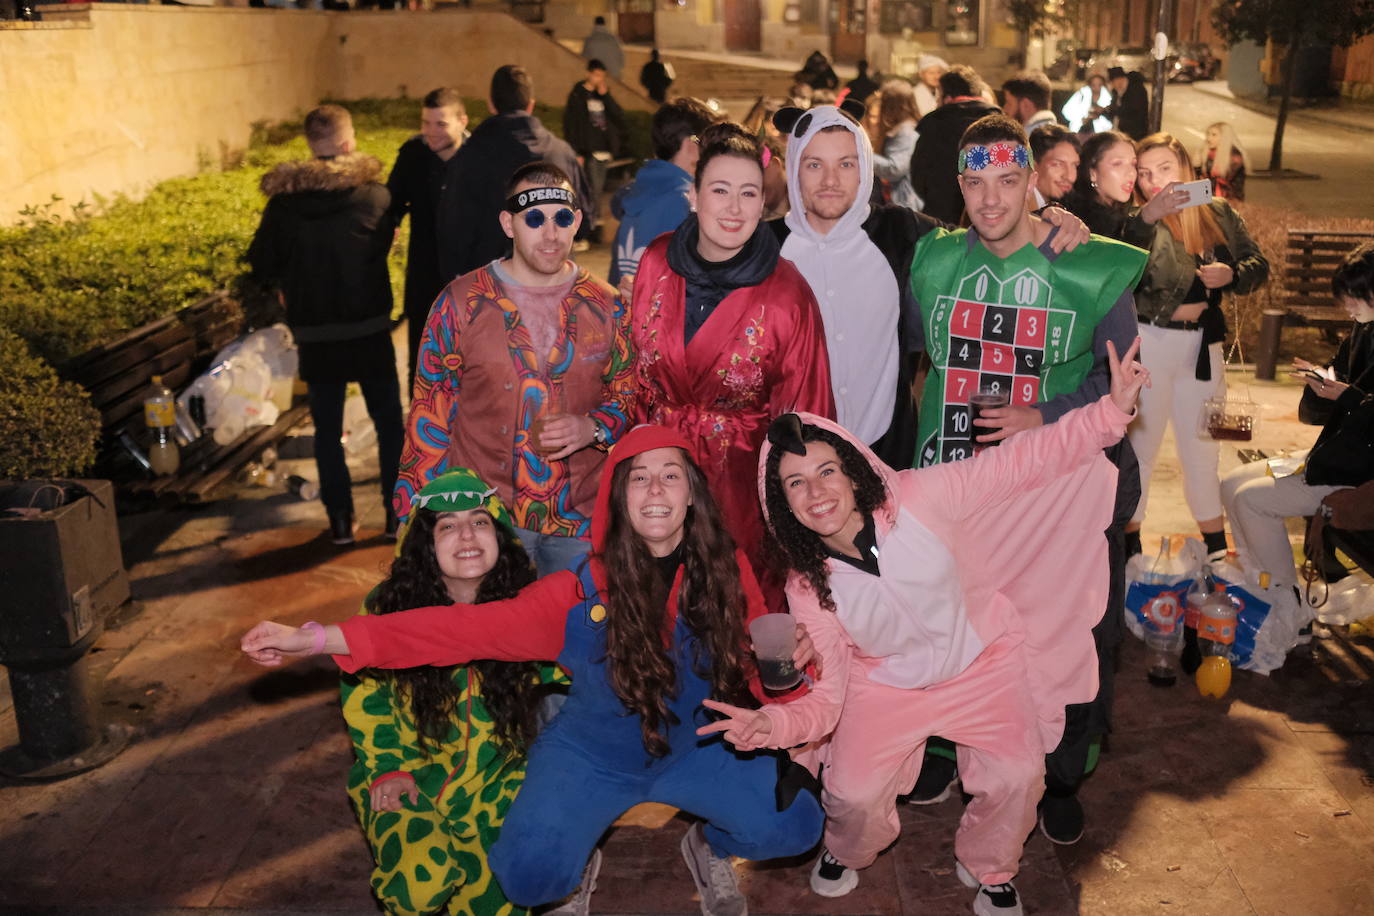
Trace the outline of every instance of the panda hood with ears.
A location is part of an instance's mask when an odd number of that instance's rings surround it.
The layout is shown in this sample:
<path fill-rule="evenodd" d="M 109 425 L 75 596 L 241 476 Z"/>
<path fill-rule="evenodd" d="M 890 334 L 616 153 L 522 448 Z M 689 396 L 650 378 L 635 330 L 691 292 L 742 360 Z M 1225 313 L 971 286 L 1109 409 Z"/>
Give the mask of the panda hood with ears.
<path fill-rule="evenodd" d="M 806 278 L 820 306 L 830 358 L 832 385 L 839 423 L 868 445 L 880 439 L 892 424 L 900 362 L 898 347 L 900 287 L 889 261 L 865 231 L 874 179 L 872 145 L 858 121 L 864 106 L 847 100 L 841 107 L 826 105 L 809 109 L 783 108 L 774 117 L 774 125 L 787 135 L 786 166 L 790 208 L 785 222 L 790 231 L 780 251 Z M 799 178 L 806 148 L 825 128 L 842 126 L 855 140 L 860 178 L 855 201 L 827 234 L 810 225 L 802 199 Z"/>

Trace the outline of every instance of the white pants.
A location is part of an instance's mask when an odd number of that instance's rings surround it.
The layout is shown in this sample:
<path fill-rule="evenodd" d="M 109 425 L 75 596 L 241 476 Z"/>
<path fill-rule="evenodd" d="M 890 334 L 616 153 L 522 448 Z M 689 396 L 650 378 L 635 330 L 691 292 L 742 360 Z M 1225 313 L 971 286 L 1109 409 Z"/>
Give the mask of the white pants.
<path fill-rule="evenodd" d="M 1172 420 L 1184 482 L 1185 497 L 1195 520 L 1209 520 L 1222 515 L 1218 475 L 1220 447 L 1218 442 L 1199 434 L 1199 417 L 1205 400 L 1223 395 L 1226 390 L 1221 342 L 1209 345 L 1212 380 L 1203 382 L 1196 379 L 1196 365 L 1202 332 L 1161 328 L 1142 323 L 1138 327 L 1141 340 L 1140 362 L 1150 371 L 1151 387 L 1142 389 L 1139 400 L 1139 414 L 1127 431 L 1140 465 L 1141 497 L 1131 521 L 1138 523 L 1145 517 L 1150 480 L 1167 425 Z"/>
<path fill-rule="evenodd" d="M 1296 585 L 1297 580 L 1294 557 L 1285 523 L 1286 518 L 1313 515 L 1325 496 L 1344 487 L 1308 485 L 1300 474 L 1276 479 L 1267 475 L 1265 461 L 1256 461 L 1232 470 L 1221 482 L 1221 494 L 1241 562 L 1251 580 L 1257 580 L 1260 572 L 1270 572 L 1275 587 Z"/>

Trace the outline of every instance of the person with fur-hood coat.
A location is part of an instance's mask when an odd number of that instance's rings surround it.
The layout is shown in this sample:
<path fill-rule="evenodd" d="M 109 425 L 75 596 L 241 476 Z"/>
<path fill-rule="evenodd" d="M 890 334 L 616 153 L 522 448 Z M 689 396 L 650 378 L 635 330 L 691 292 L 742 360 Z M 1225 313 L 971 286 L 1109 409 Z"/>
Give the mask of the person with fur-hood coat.
<path fill-rule="evenodd" d="M 403 437 L 399 387 L 391 330 L 392 290 L 386 261 L 395 233 L 395 219 L 389 212 L 391 197 L 382 180 L 382 166 L 376 158 L 358 153 L 350 114 L 338 105 L 325 105 L 308 113 L 304 127 L 314 158 L 280 164 L 263 176 L 261 188 L 270 197 L 246 256 L 256 277 L 279 291 L 299 351 L 301 379 L 308 385 L 322 500 L 329 515 L 332 538 L 337 545 L 353 542 L 353 509 L 350 480 L 342 446 L 343 410 L 347 382 L 359 381 L 377 432 L 383 501 L 387 509 L 387 534 L 396 530 L 390 507 Z"/>
<path fill-rule="evenodd" d="M 965 791 L 973 795 L 955 836 L 957 875 L 966 886 L 977 889 L 974 913 L 1018 916 L 1022 911 L 1013 881 L 1044 784 L 1044 755 L 1061 741 L 1066 704 L 1090 700 L 1098 688 L 1092 629 L 1105 604 L 1108 584 L 1104 530 L 1111 517 L 1117 472 L 1101 450 L 1122 437 L 1147 373 L 1135 359 L 1138 339 L 1119 361 L 1110 349 L 1111 394 L 1052 423 L 1014 436 L 973 459 L 895 473 L 843 427 L 810 414 L 786 414 L 773 422 L 759 460 L 759 490 L 776 555 L 789 570 L 786 588 L 789 606 L 816 644 L 825 672 L 805 697 L 753 711 L 710 700 L 704 704 L 727 717 L 697 733 L 722 733 L 739 750 L 804 747 L 793 755 L 812 768 L 824 764 L 825 847 L 812 872 L 811 888 L 823 896 L 842 896 L 858 885 L 859 873 L 900 835 L 896 803 L 915 783 L 925 742 L 936 731 L 956 741 Z M 1053 549 L 1036 548 L 1052 531 Z"/>

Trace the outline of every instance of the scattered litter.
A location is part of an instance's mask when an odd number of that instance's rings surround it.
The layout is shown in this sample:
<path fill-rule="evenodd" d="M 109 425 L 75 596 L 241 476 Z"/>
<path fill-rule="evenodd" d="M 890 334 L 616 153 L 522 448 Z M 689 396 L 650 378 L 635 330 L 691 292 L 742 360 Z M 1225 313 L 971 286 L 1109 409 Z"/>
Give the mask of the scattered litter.
<path fill-rule="evenodd" d="M 1344 817 L 1352 815 L 1352 811 L 1348 809 L 1345 809 L 1334 812 L 1333 817 Z"/>
<path fill-rule="evenodd" d="M 1295 835 L 1302 839 L 1306 839 L 1311 838 L 1309 834 L 1302 831 L 1295 831 Z"/>
<path fill-rule="evenodd" d="M 1166 867 L 1166 872 L 1175 872 L 1181 870 L 1182 866 L 1180 865 L 1170 865 Z"/>

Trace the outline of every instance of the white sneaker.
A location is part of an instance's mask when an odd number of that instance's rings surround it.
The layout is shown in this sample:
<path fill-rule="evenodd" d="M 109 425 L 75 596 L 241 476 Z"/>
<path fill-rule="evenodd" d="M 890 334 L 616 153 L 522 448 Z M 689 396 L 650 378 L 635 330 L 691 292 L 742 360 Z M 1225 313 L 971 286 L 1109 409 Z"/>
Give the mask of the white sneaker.
<path fill-rule="evenodd" d="M 811 872 L 810 879 L 810 886 L 814 893 L 824 897 L 835 898 L 847 895 L 857 886 L 859 879 L 857 871 L 843 865 L 833 858 L 827 849 L 823 848 Z"/>
<path fill-rule="evenodd" d="M 681 844 L 681 850 L 699 894 L 703 916 L 748 916 L 747 900 L 739 889 L 736 875 L 730 859 L 716 856 L 705 837 L 702 824 L 698 822 L 692 825 L 683 837 Z"/>
<path fill-rule="evenodd" d="M 594 849 L 586 867 L 581 885 L 576 892 L 555 908 L 543 912 L 543 916 L 589 916 L 589 905 L 591 897 L 596 888 L 596 883 L 602 861 L 601 849 Z"/>
<path fill-rule="evenodd" d="M 978 916 L 1023 916 L 1023 910 L 1017 891 L 1011 882 L 994 885 L 984 885 L 968 871 L 964 865 L 956 860 L 956 873 L 961 883 L 970 888 L 979 888 L 971 909 Z"/>

